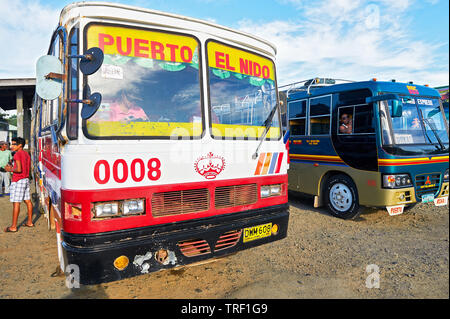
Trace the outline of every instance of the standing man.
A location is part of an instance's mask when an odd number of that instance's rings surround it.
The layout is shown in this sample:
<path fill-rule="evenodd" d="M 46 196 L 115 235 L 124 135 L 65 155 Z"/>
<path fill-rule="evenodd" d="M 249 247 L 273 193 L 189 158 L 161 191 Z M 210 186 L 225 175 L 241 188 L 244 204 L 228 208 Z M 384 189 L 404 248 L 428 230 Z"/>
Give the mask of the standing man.
<path fill-rule="evenodd" d="M 28 227 L 34 227 L 32 220 L 32 204 L 30 194 L 30 188 L 29 177 L 31 160 L 29 154 L 22 149 L 25 145 L 25 140 L 20 137 L 12 138 L 11 150 L 15 152 L 13 159 L 14 163 L 14 166 L 6 165 L 5 170 L 13 173 L 12 182 L 10 186 L 10 200 L 13 204 L 13 212 L 12 225 L 4 229 L 4 232 L 17 232 L 17 223 L 20 210 L 20 205 L 23 200 L 27 206 L 28 220 L 24 225 Z"/>
<path fill-rule="evenodd" d="M 0 141 L 0 197 L 3 196 L 3 183 L 5 188 L 4 191 L 5 194 L 8 195 L 10 191 L 10 173 L 5 170 L 5 166 L 9 164 L 9 163 L 12 159 L 11 151 L 8 148 L 8 144 L 4 141 Z"/>

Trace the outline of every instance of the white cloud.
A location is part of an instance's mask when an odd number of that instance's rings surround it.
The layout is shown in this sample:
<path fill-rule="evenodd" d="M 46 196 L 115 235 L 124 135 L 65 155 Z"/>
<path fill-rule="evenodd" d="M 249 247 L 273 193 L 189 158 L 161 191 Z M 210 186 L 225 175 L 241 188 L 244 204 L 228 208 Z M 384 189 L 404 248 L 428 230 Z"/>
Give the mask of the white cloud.
<path fill-rule="evenodd" d="M 357 0 L 336 0 L 308 2 L 308 7 L 304 1 L 292 0 L 278 0 L 282 3 L 290 3 L 300 9 L 296 20 L 284 21 L 273 21 L 265 24 L 248 20 L 239 21 L 239 29 L 266 38 L 278 47 L 277 70 L 279 84 L 286 84 L 318 76 L 344 78 L 355 80 L 364 80 L 376 77 L 382 80 L 396 79 L 403 82 L 410 81 L 429 84 L 435 86 L 448 83 L 448 54 L 443 57 L 438 53 L 443 44 L 428 43 L 424 40 L 416 39 L 413 35 L 408 33 L 410 20 L 408 10 L 413 2 L 409 0 L 392 1 L 388 0 L 369 1 Z"/>
<path fill-rule="evenodd" d="M 13 1 L 5 0 L 0 0 L 0 10 L 1 14 L 0 25 L 0 61 L 2 61 L 0 68 L 0 78 L 34 77 L 35 63 L 38 57 L 47 53 L 51 36 L 53 31 L 56 27 L 58 22 L 60 10 L 56 10 L 46 7 L 35 1 L 31 1 L 17 0 Z"/>

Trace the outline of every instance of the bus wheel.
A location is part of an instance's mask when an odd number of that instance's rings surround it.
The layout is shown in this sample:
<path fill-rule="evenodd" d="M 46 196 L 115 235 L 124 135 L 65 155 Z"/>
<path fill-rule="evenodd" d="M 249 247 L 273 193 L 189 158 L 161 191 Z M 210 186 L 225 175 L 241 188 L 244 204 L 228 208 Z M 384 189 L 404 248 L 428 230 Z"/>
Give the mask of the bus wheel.
<path fill-rule="evenodd" d="M 348 176 L 344 175 L 334 175 L 327 181 L 325 198 L 326 204 L 330 212 L 333 216 L 338 217 L 344 219 L 352 219 L 357 217 L 360 214 L 358 196 L 355 184 Z"/>

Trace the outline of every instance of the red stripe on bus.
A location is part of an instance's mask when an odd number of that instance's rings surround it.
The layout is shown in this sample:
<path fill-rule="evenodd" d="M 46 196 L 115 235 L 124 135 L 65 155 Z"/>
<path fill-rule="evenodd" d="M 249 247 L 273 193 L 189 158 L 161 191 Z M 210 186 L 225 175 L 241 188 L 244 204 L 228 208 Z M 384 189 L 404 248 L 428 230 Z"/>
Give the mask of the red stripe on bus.
<path fill-rule="evenodd" d="M 282 195 L 261 199 L 259 194 L 261 185 L 282 184 L 286 186 L 288 179 L 287 174 L 279 174 L 239 179 L 212 181 L 204 181 L 200 182 L 125 188 L 113 189 L 91 190 L 61 190 L 61 207 L 65 207 L 65 203 L 76 204 L 81 204 L 82 212 L 82 216 L 81 220 L 73 220 L 65 219 L 65 214 L 62 214 L 63 221 L 62 226 L 63 231 L 68 233 L 79 234 L 97 233 L 172 223 L 233 213 L 284 204 L 288 202 L 287 191 Z M 184 190 L 204 189 L 208 189 L 210 196 L 208 209 L 202 212 L 187 213 L 169 216 L 153 217 L 151 209 L 151 204 L 154 193 L 169 192 Z M 92 220 L 92 213 L 93 203 L 138 198 L 145 198 L 146 215 L 137 216 L 123 217 L 102 220 Z M 215 208 L 215 191 L 217 187 L 240 185 L 246 185 L 249 184 L 257 184 L 257 200 L 254 204 L 222 208 Z"/>
<path fill-rule="evenodd" d="M 280 154 L 279 152 L 277 167 L 276 166 L 275 174 L 278 174 L 280 171 L 281 166 L 283 158 L 284 153 L 282 151 Z"/>
<path fill-rule="evenodd" d="M 434 163 L 438 163 L 449 162 L 446 160 L 429 160 L 425 161 L 418 161 L 404 162 L 398 163 L 400 162 L 379 162 L 379 166 L 395 166 L 412 165 L 429 164 Z"/>

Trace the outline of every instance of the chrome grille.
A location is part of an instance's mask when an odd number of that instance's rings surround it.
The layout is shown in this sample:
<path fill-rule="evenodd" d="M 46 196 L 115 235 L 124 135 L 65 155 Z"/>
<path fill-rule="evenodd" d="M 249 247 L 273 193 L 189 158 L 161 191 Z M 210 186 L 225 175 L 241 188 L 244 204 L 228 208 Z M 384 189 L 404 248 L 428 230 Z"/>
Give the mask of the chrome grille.
<path fill-rule="evenodd" d="M 193 189 L 191 190 L 187 190 L 164 192 L 153 194 L 151 203 L 152 207 L 152 216 L 157 217 L 176 215 L 190 213 L 207 211 L 209 208 L 209 202 L 210 202 L 208 189 Z"/>
<path fill-rule="evenodd" d="M 434 174 L 423 174 L 415 176 L 416 194 L 417 198 L 420 199 L 423 195 L 427 194 L 431 194 L 438 195 L 438 193 L 440 185 L 440 175 L 441 174 L 438 173 Z"/>
<path fill-rule="evenodd" d="M 245 185 L 238 185 L 219 187 L 215 188 L 215 208 L 222 208 L 253 204 L 256 203 L 258 198 L 257 193 L 257 184 L 247 184 Z"/>

